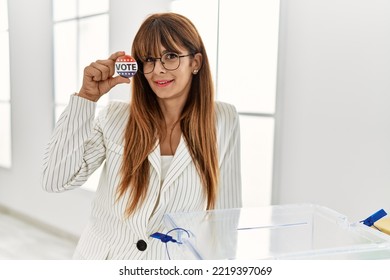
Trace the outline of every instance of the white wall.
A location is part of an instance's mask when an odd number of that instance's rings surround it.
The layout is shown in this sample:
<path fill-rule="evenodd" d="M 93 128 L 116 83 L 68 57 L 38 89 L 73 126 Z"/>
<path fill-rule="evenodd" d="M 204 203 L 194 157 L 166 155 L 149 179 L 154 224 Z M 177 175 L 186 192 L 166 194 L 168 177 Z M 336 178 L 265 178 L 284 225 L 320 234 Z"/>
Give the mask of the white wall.
<path fill-rule="evenodd" d="M 362 219 L 383 207 L 390 212 L 390 0 L 282 0 L 282 16 L 280 40 L 279 75 L 277 109 L 277 132 L 273 203 L 291 203 L 310 202 L 327 206 L 347 215 L 353 222 Z"/>
<path fill-rule="evenodd" d="M 54 109 L 53 102 L 52 24 L 51 9 L 51 0 L 38 0 L 34 1 L 22 0 L 8 1 L 9 19 L 11 79 L 12 157 L 12 169 L 0 168 L 0 205 L 4 206 L 44 223 L 64 230 L 72 234 L 78 234 L 88 214 L 89 209 L 90 193 L 80 190 L 59 195 L 44 193 L 40 184 L 40 174 L 44 148 L 50 136 L 52 130 Z"/>

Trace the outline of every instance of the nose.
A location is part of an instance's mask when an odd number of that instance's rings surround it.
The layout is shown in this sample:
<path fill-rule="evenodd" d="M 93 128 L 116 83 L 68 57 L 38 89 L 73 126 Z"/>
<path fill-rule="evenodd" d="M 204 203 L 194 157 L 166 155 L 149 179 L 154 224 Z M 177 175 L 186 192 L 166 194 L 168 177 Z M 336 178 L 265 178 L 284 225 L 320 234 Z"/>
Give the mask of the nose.
<path fill-rule="evenodd" d="M 154 71 L 155 71 L 159 73 L 165 72 L 166 70 L 163 65 L 164 64 L 161 59 L 162 58 L 158 58 L 155 60 L 155 64 Z"/>

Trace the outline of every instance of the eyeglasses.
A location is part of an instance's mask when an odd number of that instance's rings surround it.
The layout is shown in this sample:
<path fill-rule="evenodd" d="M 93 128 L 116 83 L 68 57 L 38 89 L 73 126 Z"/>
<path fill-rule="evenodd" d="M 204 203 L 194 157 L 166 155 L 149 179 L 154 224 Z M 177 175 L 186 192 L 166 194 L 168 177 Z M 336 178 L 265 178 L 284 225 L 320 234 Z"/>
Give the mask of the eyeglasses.
<path fill-rule="evenodd" d="M 143 74 L 148 74 L 152 72 L 153 72 L 154 68 L 155 68 L 156 60 L 160 60 L 162 65 L 166 70 L 171 71 L 178 69 L 180 65 L 180 58 L 190 56 L 194 54 L 192 53 L 184 55 L 180 55 L 176 53 L 172 52 L 170 52 L 163 54 L 160 58 L 148 57 L 144 58 L 142 61 L 142 66 L 140 70 Z"/>

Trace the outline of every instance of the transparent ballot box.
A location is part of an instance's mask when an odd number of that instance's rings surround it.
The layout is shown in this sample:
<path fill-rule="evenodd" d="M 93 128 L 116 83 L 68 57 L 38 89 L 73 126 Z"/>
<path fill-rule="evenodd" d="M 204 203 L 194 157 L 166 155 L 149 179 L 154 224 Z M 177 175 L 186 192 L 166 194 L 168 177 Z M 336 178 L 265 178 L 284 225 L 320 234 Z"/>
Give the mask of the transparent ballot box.
<path fill-rule="evenodd" d="M 390 236 L 357 222 L 350 223 L 347 217 L 323 206 L 308 204 L 302 205 L 282 205 L 254 208 L 231 209 L 197 212 L 165 214 L 164 222 L 171 235 L 178 243 L 170 242 L 166 244 L 168 256 L 172 259 L 390 259 Z"/>

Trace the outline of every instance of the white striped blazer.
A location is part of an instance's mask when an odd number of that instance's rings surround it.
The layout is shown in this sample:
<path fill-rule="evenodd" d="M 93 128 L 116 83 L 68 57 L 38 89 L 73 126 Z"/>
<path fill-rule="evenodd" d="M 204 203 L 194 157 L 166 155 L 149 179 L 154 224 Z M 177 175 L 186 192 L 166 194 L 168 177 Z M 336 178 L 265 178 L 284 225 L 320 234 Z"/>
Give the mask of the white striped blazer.
<path fill-rule="evenodd" d="M 164 213 L 199 211 L 205 210 L 206 200 L 202 190 L 201 181 L 183 137 L 181 139 L 165 178 L 161 185 L 161 160 L 159 143 L 148 157 L 150 164 L 150 181 L 144 203 L 131 217 L 125 219 L 126 195 L 116 202 L 116 191 L 120 179 L 119 171 L 123 153 L 123 137 L 129 113 L 129 103 L 113 100 L 95 117 L 96 103 L 72 94 L 69 103 L 56 124 L 52 137 L 47 146 L 43 162 L 42 185 L 47 192 L 60 192 L 81 186 L 100 165 L 104 164 L 94 200 L 92 206 L 90 219 L 80 238 L 74 255 L 74 259 L 167 259 L 165 243 L 149 237 L 154 232 L 166 233 L 171 228 L 165 228 L 163 218 Z M 233 105 L 215 101 L 220 174 L 220 182 L 216 208 L 237 208 L 242 206 L 241 187 L 239 117 Z"/>

